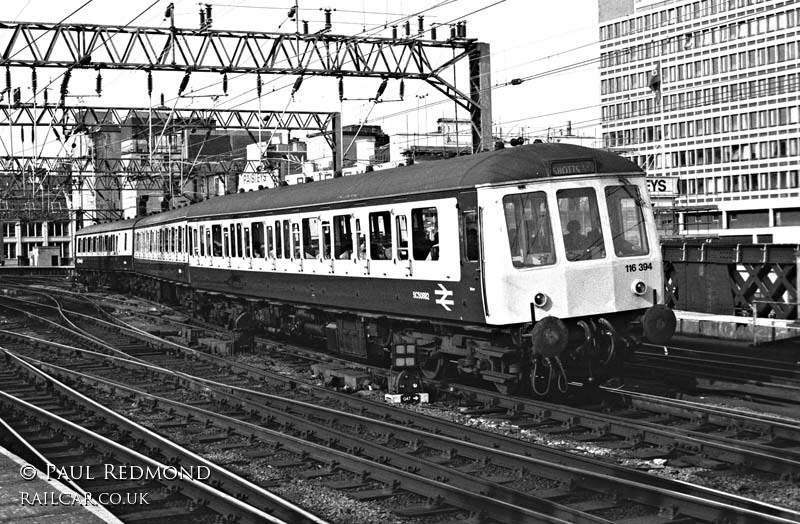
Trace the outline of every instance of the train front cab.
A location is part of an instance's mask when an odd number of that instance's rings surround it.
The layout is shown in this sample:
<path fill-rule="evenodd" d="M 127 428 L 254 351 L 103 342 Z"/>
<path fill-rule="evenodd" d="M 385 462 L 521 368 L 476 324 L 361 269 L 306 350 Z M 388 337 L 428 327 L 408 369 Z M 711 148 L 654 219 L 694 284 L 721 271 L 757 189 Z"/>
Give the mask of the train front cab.
<path fill-rule="evenodd" d="M 625 348 L 634 346 L 642 336 L 656 343 L 664 343 L 674 334 L 675 315 L 662 304 L 664 287 L 661 254 L 643 176 L 639 173 L 627 176 L 611 175 L 571 176 L 545 179 L 527 184 L 479 189 L 478 197 L 482 236 L 481 240 L 483 285 L 487 323 L 497 325 L 519 325 L 529 344 L 534 380 L 534 393 L 541 393 L 555 383 L 563 390 L 568 380 L 602 379 L 604 372 L 623 360 Z"/>

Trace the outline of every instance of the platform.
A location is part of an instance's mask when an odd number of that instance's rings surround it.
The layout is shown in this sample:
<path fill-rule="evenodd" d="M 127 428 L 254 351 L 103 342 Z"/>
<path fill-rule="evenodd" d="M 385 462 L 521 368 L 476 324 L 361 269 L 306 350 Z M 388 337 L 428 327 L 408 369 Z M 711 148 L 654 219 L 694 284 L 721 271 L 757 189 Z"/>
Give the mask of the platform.
<path fill-rule="evenodd" d="M 73 501 L 83 501 L 82 497 L 56 480 L 48 480 L 41 471 L 36 478 L 27 482 L 22 476 L 21 467 L 28 465 L 25 461 L 0 446 L 0 523 L 29 524 L 100 524 L 104 523 L 124 524 L 102 506 L 73 504 Z"/>
<path fill-rule="evenodd" d="M 754 326 L 753 317 L 744 317 L 712 314 L 675 310 L 677 321 L 676 335 L 695 337 L 706 337 L 727 340 L 731 340 L 759 344 L 791 339 L 800 337 L 800 321 L 757 318 Z"/>

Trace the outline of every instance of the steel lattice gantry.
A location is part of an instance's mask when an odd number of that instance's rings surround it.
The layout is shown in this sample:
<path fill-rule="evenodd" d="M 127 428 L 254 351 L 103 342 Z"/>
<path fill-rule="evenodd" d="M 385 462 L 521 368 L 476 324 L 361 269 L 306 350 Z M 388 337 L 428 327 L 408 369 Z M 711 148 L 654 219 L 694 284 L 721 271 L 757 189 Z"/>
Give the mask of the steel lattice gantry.
<path fill-rule="evenodd" d="M 425 81 L 467 110 L 471 115 L 474 151 L 491 148 L 491 97 L 489 45 L 465 38 L 454 38 L 444 41 L 402 38 L 356 37 L 326 33 L 292 34 L 195 29 L 114 26 L 79 24 L 57 24 L 0 22 L 1 65 L 13 66 L 214 72 L 341 76 L 418 79 Z M 454 83 L 444 79 L 444 74 L 464 58 L 469 61 L 469 92 L 458 89 Z"/>

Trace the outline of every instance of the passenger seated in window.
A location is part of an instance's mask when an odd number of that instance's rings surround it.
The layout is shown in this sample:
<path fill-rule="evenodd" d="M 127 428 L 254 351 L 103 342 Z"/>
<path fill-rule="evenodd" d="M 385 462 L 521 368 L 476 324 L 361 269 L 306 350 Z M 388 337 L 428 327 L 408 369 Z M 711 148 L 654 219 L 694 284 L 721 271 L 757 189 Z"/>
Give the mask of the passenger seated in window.
<path fill-rule="evenodd" d="M 567 251 L 578 251 L 584 249 L 586 238 L 581 233 L 581 223 L 577 220 L 570 220 L 567 225 L 567 234 L 564 235 L 564 243 Z"/>

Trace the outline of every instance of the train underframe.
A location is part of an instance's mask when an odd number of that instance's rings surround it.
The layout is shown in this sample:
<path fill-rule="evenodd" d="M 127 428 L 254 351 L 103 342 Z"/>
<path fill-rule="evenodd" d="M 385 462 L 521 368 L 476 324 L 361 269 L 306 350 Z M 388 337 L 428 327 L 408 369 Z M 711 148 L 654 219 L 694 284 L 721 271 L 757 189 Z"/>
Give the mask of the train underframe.
<path fill-rule="evenodd" d="M 385 367 L 397 366 L 398 358 L 412 361 L 427 380 L 470 379 L 491 383 L 499 392 L 540 397 L 556 396 L 567 392 L 569 383 L 599 384 L 619 375 L 623 364 L 642 339 L 643 310 L 561 321 L 550 316 L 536 323 L 503 327 L 450 325 L 418 320 L 312 307 L 202 291 L 180 284 L 132 274 L 114 277 L 83 274 L 83 280 L 88 283 L 108 285 L 162 303 L 181 306 L 199 320 L 233 330 L 237 350 L 246 351 L 252 347 L 253 338 L 260 335 L 309 343 L 320 349 L 362 362 Z"/>

